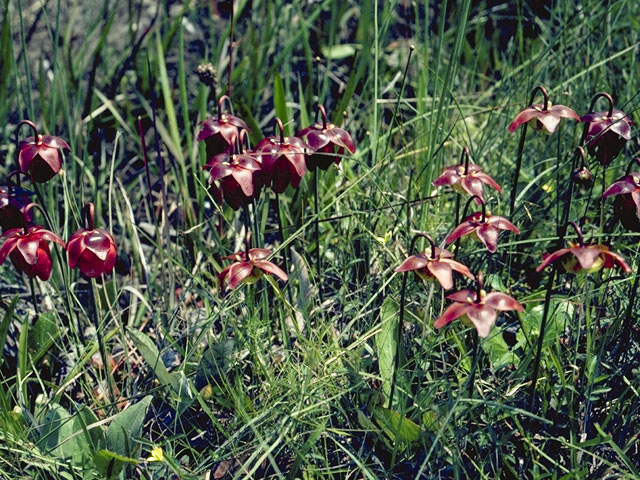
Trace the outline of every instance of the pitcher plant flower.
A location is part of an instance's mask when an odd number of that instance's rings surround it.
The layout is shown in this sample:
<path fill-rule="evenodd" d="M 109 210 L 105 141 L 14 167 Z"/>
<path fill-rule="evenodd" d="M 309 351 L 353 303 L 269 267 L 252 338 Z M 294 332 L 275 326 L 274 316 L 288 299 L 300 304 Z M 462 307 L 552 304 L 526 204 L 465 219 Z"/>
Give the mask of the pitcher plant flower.
<path fill-rule="evenodd" d="M 63 240 L 53 233 L 39 226 L 32 226 L 28 228 L 15 228 L 7 231 L 2 237 L 6 239 L 0 248 L 0 265 L 9 257 L 17 270 L 25 274 L 30 278 L 38 277 L 42 280 L 48 280 L 50 276 L 52 268 L 51 252 L 47 242 L 53 242 L 58 244 L 64 248 L 65 244 Z"/>
<path fill-rule="evenodd" d="M 235 262 L 223 269 L 218 276 L 221 288 L 226 284 L 229 289 L 234 289 L 243 284 L 252 284 L 258 281 L 264 273 L 274 275 L 284 281 L 288 281 L 288 275 L 281 269 L 270 261 L 266 260 L 271 254 L 269 250 L 262 248 L 254 248 L 237 252 L 222 258 L 226 260 L 235 260 Z"/>
<path fill-rule="evenodd" d="M 202 169 L 209 171 L 209 184 L 220 181 L 223 198 L 234 210 L 238 210 L 242 204 L 248 202 L 259 194 L 261 186 L 259 175 L 261 167 L 254 154 L 240 147 L 241 153 L 235 153 L 235 139 L 234 137 L 231 150 L 214 156 L 209 161 Z M 241 130 L 239 142 L 241 146 L 246 132 Z"/>
<path fill-rule="evenodd" d="M 485 203 L 480 199 L 482 208 L 482 212 L 476 212 L 464 219 L 445 239 L 446 244 L 450 244 L 463 236 L 469 235 L 474 239 L 482 242 L 491 253 L 495 253 L 497 249 L 500 230 L 507 230 L 517 234 L 521 233 L 515 225 L 505 218 L 501 216 L 493 215 L 489 212 L 487 212 Z M 473 199 L 478 197 L 474 195 Z"/>
<path fill-rule="evenodd" d="M 585 245 L 582 233 L 580 227 L 573 221 L 568 223 L 574 228 L 578 237 L 578 243 L 568 242 L 570 248 L 562 248 L 544 257 L 543 261 L 535 270 L 539 272 L 552 263 L 557 264 L 564 272 L 571 273 L 591 273 L 596 272 L 603 268 L 612 268 L 617 265 L 627 274 L 631 273 L 631 269 L 622 256 L 610 251 L 606 245 L 594 244 Z"/>
<path fill-rule="evenodd" d="M 622 149 L 627 141 L 631 139 L 631 126 L 633 123 L 623 111 L 613 108 L 613 99 L 607 92 L 600 92 L 593 97 L 590 108 L 588 113 L 581 118 L 585 125 L 582 139 L 591 155 L 595 157 L 606 168 Z M 593 112 L 595 102 L 600 98 L 605 98 L 608 103 L 608 111 Z"/>
<path fill-rule="evenodd" d="M 562 118 L 568 118 L 573 119 L 579 122 L 580 118 L 574 110 L 564 105 L 552 105 L 545 87 L 537 86 L 533 91 L 531 96 L 530 105 L 519 113 L 508 127 L 508 131 L 513 133 L 522 125 L 528 122 L 534 130 L 543 130 L 550 134 L 555 132 Z M 533 104 L 535 96 L 538 91 L 542 93 L 544 99 L 543 103 Z"/>
<path fill-rule="evenodd" d="M 440 329 L 459 317 L 463 324 L 474 327 L 481 338 L 486 338 L 495 322 L 500 311 L 510 311 L 514 310 L 520 312 L 524 311 L 523 306 L 516 300 L 507 294 L 496 292 L 487 293 L 483 288 L 483 276 L 481 271 L 477 276 L 477 286 L 475 290 L 466 289 L 450 294 L 445 298 L 454 301 L 435 322 L 433 327 Z"/>
<path fill-rule="evenodd" d="M 223 104 L 225 100 L 230 101 L 228 95 L 224 95 L 219 98 L 217 116 L 213 116 L 201 122 L 202 128 L 197 137 L 197 141 L 205 141 L 207 149 L 207 158 L 229 151 L 239 136 L 240 129 L 249 131 L 247 124 L 240 118 L 223 111 Z"/>
<path fill-rule="evenodd" d="M 258 143 L 255 149 L 261 164 L 263 181 L 265 186 L 270 186 L 277 193 L 283 193 L 289 184 L 294 188 L 298 188 L 302 178 L 306 172 L 305 161 L 305 155 L 309 148 L 304 141 L 297 137 L 289 137 L 284 135 L 284 127 L 281 120 L 276 117 L 276 123 L 279 130 L 279 136 L 266 137 Z"/>
<path fill-rule="evenodd" d="M 478 197 L 475 203 L 479 204 L 480 199 L 484 201 L 483 192 L 483 184 L 489 185 L 501 193 L 502 188 L 494 179 L 484 172 L 480 166 L 469 162 L 469 149 L 465 146 L 463 152 L 464 162 L 460 164 L 444 168 L 440 176 L 431 183 L 434 186 L 450 185 L 456 192 Z"/>
<path fill-rule="evenodd" d="M 401 273 L 413 271 L 424 281 L 430 281 L 437 280 L 445 290 L 453 288 L 453 272 L 454 270 L 472 280 L 475 278 L 468 268 L 461 263 L 453 259 L 454 255 L 447 250 L 436 247 L 432 238 L 427 235 L 423 235 L 430 242 L 430 247 L 416 255 L 412 255 L 405 259 L 394 271 Z"/>
<path fill-rule="evenodd" d="M 316 115 L 319 111 L 322 117 L 322 121 L 305 128 L 299 132 L 296 136 L 306 141 L 311 150 L 306 159 L 307 168 L 312 171 L 319 167 L 322 170 L 327 170 L 332 163 L 339 164 L 342 156 L 347 151 L 355 154 L 355 147 L 349 133 L 333 124 L 328 121 L 326 111 L 323 105 L 318 105 Z"/>
<path fill-rule="evenodd" d="M 18 128 L 23 125 L 27 125 L 34 131 L 34 136 L 27 138 L 20 143 L 19 148 L 18 162 L 21 172 L 29 175 L 32 181 L 38 183 L 43 183 L 49 180 L 61 170 L 62 164 L 62 160 L 60 150 L 65 150 L 70 151 L 70 146 L 62 139 L 56 136 L 44 135 L 40 135 L 34 123 L 28 120 L 24 120 L 19 123 Z"/>
<path fill-rule="evenodd" d="M 640 163 L 640 158 L 634 158 L 627 169 L 625 176 L 621 178 L 606 189 L 602 196 L 603 199 L 611 196 L 617 196 L 614 202 L 615 217 L 619 218 L 624 227 L 635 232 L 640 232 L 640 172 L 630 172 L 629 170 L 634 163 Z"/>
<path fill-rule="evenodd" d="M 73 233 L 67 244 L 68 259 L 70 268 L 78 267 L 81 273 L 87 277 L 94 278 L 111 273 L 115 265 L 117 255 L 115 242 L 111 234 L 105 230 L 94 228 L 94 204 L 88 203 L 85 207 L 85 214 L 88 228 L 82 228 Z"/>
<path fill-rule="evenodd" d="M 30 204 L 33 193 L 29 191 L 16 186 L 8 182 L 10 184 L 5 186 L 0 186 L 0 226 L 4 232 L 14 228 L 21 228 L 29 224 L 32 219 L 32 214 L 28 211 L 24 213 L 25 207 Z M 15 173 L 21 173 L 17 171 Z"/>

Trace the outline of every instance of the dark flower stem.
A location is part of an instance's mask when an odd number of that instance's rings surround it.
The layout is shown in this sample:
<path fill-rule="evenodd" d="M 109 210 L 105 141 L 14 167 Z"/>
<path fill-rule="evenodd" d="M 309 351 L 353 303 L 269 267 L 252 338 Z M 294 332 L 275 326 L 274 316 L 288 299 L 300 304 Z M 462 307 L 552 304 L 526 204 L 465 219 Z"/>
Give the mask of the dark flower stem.
<path fill-rule="evenodd" d="M 394 361 L 394 365 L 392 379 L 388 402 L 388 408 L 392 407 L 396 384 L 397 382 L 397 376 L 401 361 L 403 347 L 402 336 L 404 320 L 407 278 L 408 272 L 404 272 L 402 280 L 401 295 L 399 309 L 399 315 L 396 334 L 396 349 Z M 426 238 L 430 243 L 432 250 L 432 256 L 435 252 L 435 244 L 431 238 L 431 237 L 423 233 L 418 233 L 412 238 L 407 256 L 411 256 L 415 248 L 416 241 L 421 238 Z"/>
<path fill-rule="evenodd" d="M 320 304 L 324 303 L 323 302 L 322 275 L 322 270 L 320 250 L 319 221 L 319 177 L 318 168 L 314 172 L 314 207 L 315 219 L 314 223 L 315 231 L 315 242 L 316 250 L 315 248 L 316 260 L 317 276 Z"/>
<path fill-rule="evenodd" d="M 246 202 L 243 202 L 243 209 L 245 229 L 245 261 L 249 261 L 250 239 L 250 231 L 251 233 L 250 224 L 250 217 L 248 205 Z"/>
<path fill-rule="evenodd" d="M 230 29 L 229 52 L 228 74 L 227 85 L 227 94 L 230 98 L 232 92 L 231 81 L 233 65 L 233 58 L 234 36 L 234 23 L 235 19 L 234 4 L 233 0 L 231 2 L 231 18 Z"/>
<path fill-rule="evenodd" d="M 472 337 L 473 341 L 473 347 L 472 367 L 469 378 L 467 388 L 468 397 L 471 398 L 473 397 L 475 378 L 478 362 L 478 356 L 479 344 L 477 330 L 473 329 Z"/>
<path fill-rule="evenodd" d="M 278 222 L 278 226 L 281 243 L 282 245 L 285 241 L 285 231 L 283 225 L 283 220 L 282 207 L 279 194 L 276 192 L 275 194 L 276 198 L 277 212 Z M 283 259 L 285 271 L 289 275 L 288 258 L 288 248 L 285 248 L 283 252 Z M 286 287 L 289 292 L 291 291 L 288 288 L 288 282 Z"/>

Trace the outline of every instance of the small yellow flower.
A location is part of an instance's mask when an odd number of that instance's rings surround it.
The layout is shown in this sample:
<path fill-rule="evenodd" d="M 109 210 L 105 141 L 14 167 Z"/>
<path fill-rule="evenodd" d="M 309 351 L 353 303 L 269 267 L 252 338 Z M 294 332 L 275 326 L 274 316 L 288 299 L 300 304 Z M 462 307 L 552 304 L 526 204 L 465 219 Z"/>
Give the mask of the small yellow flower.
<path fill-rule="evenodd" d="M 163 462 L 164 460 L 163 451 L 161 447 L 158 446 L 154 446 L 151 451 L 151 455 L 147 458 L 147 462 Z"/>

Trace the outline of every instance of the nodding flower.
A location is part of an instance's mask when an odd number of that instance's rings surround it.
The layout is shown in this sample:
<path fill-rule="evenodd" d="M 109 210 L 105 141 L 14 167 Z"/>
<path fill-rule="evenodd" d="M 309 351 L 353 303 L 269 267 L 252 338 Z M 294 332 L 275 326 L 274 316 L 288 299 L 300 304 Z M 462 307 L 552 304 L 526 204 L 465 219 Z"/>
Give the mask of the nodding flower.
<path fill-rule="evenodd" d="M 24 210 L 30 203 L 34 193 L 14 185 L 9 181 L 9 185 L 4 186 L 0 186 L 0 227 L 5 231 L 15 228 L 21 228 L 27 226 L 32 220 L 32 214 L 28 211 L 24 214 Z M 20 175 L 20 172 L 16 170 L 8 176 L 11 176 L 15 174 Z"/>
<path fill-rule="evenodd" d="M 51 254 L 48 242 L 54 242 L 65 248 L 65 244 L 63 240 L 53 233 L 39 226 L 30 226 L 32 227 L 14 228 L 4 233 L 3 237 L 5 240 L 0 249 L 0 265 L 9 257 L 16 269 L 31 278 L 37 277 L 43 280 L 48 280 L 50 276 L 52 268 Z M 24 209 L 28 210 L 35 204 L 31 204 Z"/>
<path fill-rule="evenodd" d="M 284 281 L 288 280 L 287 274 L 281 269 L 270 261 L 266 260 L 271 254 L 269 250 L 261 248 L 255 248 L 237 252 L 222 258 L 236 261 L 220 272 L 218 277 L 220 282 L 221 287 L 226 284 L 229 289 L 234 289 L 243 284 L 252 284 L 258 281 L 264 273 L 276 276 Z"/>
<path fill-rule="evenodd" d="M 616 196 L 614 203 L 614 207 L 615 215 L 627 229 L 636 232 L 640 232 L 640 172 L 630 172 L 631 165 L 640 163 L 640 158 L 634 158 L 634 160 L 630 163 L 625 176 L 619 179 L 606 189 L 602 196 L 603 199 L 611 196 Z"/>
<path fill-rule="evenodd" d="M 425 281 L 437 280 L 446 291 L 453 287 L 453 270 L 473 280 L 475 278 L 466 266 L 461 263 L 454 260 L 454 255 L 447 250 L 436 247 L 430 236 L 422 234 L 430 242 L 430 247 L 416 255 L 411 255 L 400 264 L 394 271 L 401 273 L 410 271 L 414 271 L 419 277 Z"/>
<path fill-rule="evenodd" d="M 580 118 L 574 110 L 564 105 L 552 105 L 549 99 L 548 94 L 545 88 L 541 86 L 537 86 L 533 91 L 531 96 L 530 105 L 519 113 L 508 127 L 508 132 L 514 132 L 522 125 L 528 122 L 534 130 L 542 130 L 550 134 L 554 132 L 558 126 L 562 118 L 568 118 L 573 119 L 579 122 Z M 533 104 L 535 95 L 539 90 L 542 94 L 545 100 L 540 104 Z"/>
<path fill-rule="evenodd" d="M 224 199 L 234 210 L 239 209 L 243 203 L 249 202 L 258 196 L 261 186 L 260 174 L 261 168 L 255 153 L 245 150 L 240 146 L 241 153 L 235 153 L 235 146 L 236 140 L 234 139 L 232 148 L 229 152 L 221 153 L 212 157 L 202 169 L 210 171 L 209 184 L 219 181 Z M 245 130 L 241 130 L 239 140 L 241 146 L 244 142 Z"/>
<path fill-rule="evenodd" d="M 111 273 L 115 265 L 117 255 L 115 242 L 111 234 L 105 230 L 94 228 L 94 204 L 88 203 L 85 207 L 87 226 L 89 228 L 82 228 L 78 230 L 72 235 L 67 244 L 68 259 L 70 268 L 78 267 L 81 273 L 87 277 L 92 278 Z"/>
<path fill-rule="evenodd" d="M 22 120 L 18 126 L 27 125 L 33 130 L 34 136 L 27 138 L 20 143 L 18 161 L 21 172 L 29 175 L 33 182 L 43 183 L 51 179 L 61 170 L 62 164 L 62 160 L 60 150 L 66 150 L 70 151 L 70 146 L 62 139 L 56 136 L 44 135 L 40 135 L 34 123 L 28 120 Z"/>
<path fill-rule="evenodd" d="M 477 212 L 467 217 L 446 237 L 445 241 L 448 245 L 463 236 L 469 235 L 474 239 L 482 242 L 491 253 L 494 253 L 497 249 L 500 230 L 508 230 L 516 234 L 520 233 L 519 229 L 507 219 L 501 216 L 493 215 L 486 211 L 486 204 L 480 199 L 482 208 L 482 212 Z M 474 196 L 473 199 L 478 197 Z"/>
<path fill-rule="evenodd" d="M 631 139 L 631 126 L 633 123 L 623 111 L 613 108 L 613 99 L 608 93 L 600 92 L 593 97 L 590 108 L 588 113 L 581 118 L 585 125 L 582 140 L 586 146 L 590 154 L 595 157 L 606 168 L 622 149 L 627 141 Z M 600 98 L 605 98 L 608 103 L 608 111 L 593 112 L 595 102 Z"/>
<path fill-rule="evenodd" d="M 585 245 L 580 227 L 574 222 L 569 222 L 576 232 L 578 237 L 578 244 L 569 242 L 569 248 L 562 248 L 550 254 L 545 256 L 543 261 L 535 270 L 539 272 L 552 263 L 556 264 L 564 271 L 570 273 L 592 273 L 598 271 L 603 268 L 613 268 L 616 264 L 623 269 L 625 274 L 631 273 L 631 269 L 625 261 L 623 257 L 609 250 L 608 246 L 597 244 Z"/>
<path fill-rule="evenodd" d="M 276 123 L 279 129 L 279 136 L 274 135 L 263 139 L 257 144 L 255 151 L 261 163 L 263 181 L 265 186 L 270 186 L 277 193 L 283 193 L 289 184 L 294 188 L 298 188 L 302 178 L 306 172 L 305 161 L 305 154 L 310 148 L 304 141 L 297 137 L 288 137 L 284 135 L 284 127 L 281 120 L 276 117 Z"/>
<path fill-rule="evenodd" d="M 348 151 L 355 154 L 355 147 L 349 133 L 333 124 L 328 121 L 326 111 L 322 105 L 318 105 L 316 115 L 319 111 L 322 117 L 322 121 L 314 124 L 298 132 L 297 137 L 305 140 L 311 150 L 306 159 L 307 168 L 312 171 L 319 167 L 322 170 L 327 170 L 332 163 L 339 164 L 343 155 Z"/>
<path fill-rule="evenodd" d="M 507 311 L 514 310 L 520 312 L 524 310 L 523 306 L 509 295 L 499 292 L 487 293 L 483 288 L 483 275 L 480 271 L 477 276 L 477 286 L 476 290 L 466 289 L 450 294 L 445 298 L 454 301 L 434 323 L 436 329 L 442 328 L 457 318 L 461 318 L 462 323 L 468 326 L 473 326 L 477 331 L 479 337 L 486 338 L 495 322 L 499 311 Z"/>
<path fill-rule="evenodd" d="M 478 165 L 469 162 L 469 149 L 465 146 L 462 154 L 464 157 L 464 162 L 457 165 L 444 168 L 442 174 L 431 183 L 435 186 L 450 185 L 457 192 L 461 194 L 466 194 L 477 197 L 476 202 L 479 205 L 481 200 L 484 201 L 483 192 L 483 185 L 486 184 L 501 192 L 502 188 L 497 182 L 486 173 L 482 171 L 482 167 Z"/>
<path fill-rule="evenodd" d="M 207 149 L 207 158 L 209 159 L 215 155 L 227 152 L 232 148 L 241 130 L 249 130 L 247 124 L 240 118 L 223 111 L 223 102 L 230 99 L 226 94 L 219 98 L 217 116 L 213 116 L 201 122 L 202 128 L 197 137 L 197 141 L 205 141 Z"/>

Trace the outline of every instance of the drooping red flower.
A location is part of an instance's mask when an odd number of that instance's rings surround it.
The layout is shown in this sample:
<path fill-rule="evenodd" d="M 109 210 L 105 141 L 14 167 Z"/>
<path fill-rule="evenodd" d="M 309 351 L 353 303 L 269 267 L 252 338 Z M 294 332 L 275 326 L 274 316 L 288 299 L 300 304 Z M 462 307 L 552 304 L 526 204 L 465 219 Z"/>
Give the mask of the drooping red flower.
<path fill-rule="evenodd" d="M 401 263 L 394 271 L 401 273 L 410 271 L 414 271 L 418 276 L 425 281 L 437 280 L 446 291 L 453 287 L 453 271 L 457 271 L 468 278 L 473 280 L 475 278 L 466 266 L 461 263 L 454 260 L 454 255 L 450 252 L 444 249 L 439 248 L 433 245 L 419 254 L 410 256 Z"/>
<path fill-rule="evenodd" d="M 94 228 L 93 213 L 94 207 L 92 203 L 88 203 L 86 208 L 88 228 L 82 228 L 78 230 L 72 235 L 67 244 L 68 259 L 70 268 L 78 267 L 82 274 L 90 278 L 95 278 L 105 274 L 111 273 L 116 262 L 117 256 L 115 241 L 110 233 L 105 230 Z"/>
<path fill-rule="evenodd" d="M 435 186 L 450 185 L 457 192 L 461 194 L 467 194 L 478 197 L 475 202 L 479 204 L 480 200 L 484 200 L 483 193 L 483 184 L 487 184 L 500 192 L 502 191 L 501 187 L 496 181 L 483 171 L 481 167 L 477 164 L 469 163 L 469 151 L 467 146 L 462 153 L 466 160 L 461 164 L 444 168 L 442 174 L 431 183 Z"/>
<path fill-rule="evenodd" d="M 280 130 L 280 135 L 265 138 L 258 143 L 255 150 L 261 164 L 263 181 L 265 186 L 270 186 L 277 193 L 283 193 L 289 184 L 294 188 L 298 188 L 302 178 L 306 172 L 305 161 L 305 155 L 309 147 L 304 141 L 297 137 L 288 137 L 284 135 L 284 127 L 280 119 L 276 117 L 276 122 Z"/>
<path fill-rule="evenodd" d="M 288 280 L 287 274 L 281 269 L 270 261 L 266 260 L 271 253 L 269 250 L 261 248 L 248 249 L 248 256 L 246 251 L 240 251 L 222 258 L 229 260 L 235 260 L 236 261 L 221 271 L 218 277 L 222 287 L 226 283 L 228 288 L 233 289 L 242 284 L 251 284 L 256 282 L 265 273 L 274 275 L 284 281 Z"/>
<path fill-rule="evenodd" d="M 602 195 L 602 199 L 612 196 L 617 196 L 614 203 L 615 217 L 619 218 L 624 227 L 632 231 L 640 232 L 640 172 L 630 172 L 607 188 Z"/>
<path fill-rule="evenodd" d="M 5 231 L 15 228 L 22 228 L 32 221 L 32 216 L 29 211 L 23 212 L 24 208 L 29 204 L 33 193 L 21 188 L 13 186 L 0 186 L 0 227 Z"/>
<path fill-rule="evenodd" d="M 508 132 L 513 132 L 525 123 L 529 122 L 534 130 L 544 130 L 549 133 L 554 133 L 562 118 L 569 118 L 580 121 L 580 118 L 574 110 L 564 105 L 552 105 L 548 97 L 546 90 L 541 86 L 537 86 L 533 91 L 531 96 L 530 105 L 519 113 L 508 127 Z M 540 104 L 532 104 L 537 90 L 543 94 L 544 102 Z"/>
<path fill-rule="evenodd" d="M 218 111 L 217 115 L 201 122 L 202 128 L 197 137 L 197 141 L 205 141 L 207 152 L 207 159 L 221 153 L 228 152 L 238 138 L 240 130 L 249 130 L 247 125 L 241 118 L 222 111 L 222 105 L 225 100 L 229 100 L 229 96 L 223 95 L 218 102 Z"/>
<path fill-rule="evenodd" d="M 575 222 L 569 222 L 576 231 L 578 238 L 578 244 L 569 242 L 569 248 L 562 248 L 544 257 L 543 261 L 535 270 L 539 272 L 552 263 L 556 263 L 563 271 L 571 273 L 592 273 L 598 271 L 603 268 L 612 268 L 617 264 L 627 274 L 631 273 L 631 269 L 622 256 L 610 251 L 608 247 L 604 245 L 595 244 L 585 245 L 581 230 Z"/>
<path fill-rule="evenodd" d="M 619 153 L 622 149 L 627 141 L 631 139 L 631 126 L 633 123 L 623 111 L 613 108 L 613 101 L 610 95 L 604 92 L 599 92 L 592 100 L 590 111 L 580 119 L 585 123 L 583 139 L 590 154 L 595 157 L 603 166 L 608 166 L 611 162 Z M 592 111 L 597 100 L 602 97 L 606 98 L 610 106 L 607 111 L 595 112 Z"/>
<path fill-rule="evenodd" d="M 495 322 L 499 311 L 507 311 L 514 310 L 520 312 L 524 310 L 523 306 L 517 301 L 509 295 L 503 293 L 497 292 L 486 293 L 481 284 L 482 275 L 478 273 L 478 280 L 479 284 L 477 290 L 466 289 L 450 294 L 445 298 L 454 301 L 434 323 L 435 329 L 440 329 L 459 317 L 465 325 L 473 326 L 477 331 L 479 337 L 486 338 Z"/>
<path fill-rule="evenodd" d="M 62 166 L 62 161 L 60 150 L 66 150 L 70 151 L 70 147 L 65 141 L 58 137 L 47 135 L 40 135 L 37 130 L 36 126 L 31 121 L 23 120 L 18 127 L 24 124 L 29 125 L 34 132 L 34 136 L 27 138 L 20 143 L 18 160 L 21 172 L 30 175 L 32 182 L 43 183 L 49 180 L 59 172 Z"/>
<path fill-rule="evenodd" d="M 30 278 L 38 277 L 42 280 L 46 280 L 50 277 L 52 266 L 51 255 L 49 246 L 47 242 L 56 242 L 64 248 L 65 244 L 63 240 L 53 233 L 39 226 L 31 226 L 26 232 L 21 228 L 17 228 L 9 230 L 2 236 L 6 239 L 0 249 L 0 264 L 2 264 L 8 256 L 11 260 L 17 270 L 25 274 Z"/>
<path fill-rule="evenodd" d="M 235 146 L 230 151 L 218 154 L 211 158 L 202 169 L 210 171 L 209 184 L 220 181 L 221 188 L 225 201 L 235 210 L 239 209 L 242 204 L 258 196 L 261 186 L 259 175 L 261 168 L 254 153 L 244 150 L 238 154 L 234 153 Z M 240 142 L 243 143 L 244 131 L 240 132 Z M 235 138 L 232 143 L 235 144 Z"/>
<path fill-rule="evenodd" d="M 497 250 L 498 240 L 500 230 L 508 230 L 516 234 L 520 233 L 519 229 L 507 219 L 501 216 L 493 215 L 485 211 L 485 206 L 483 201 L 482 206 L 483 210 L 480 212 L 476 212 L 466 218 L 446 237 L 445 242 L 449 244 L 455 241 L 462 236 L 469 235 L 473 238 L 482 242 L 492 254 Z"/>
<path fill-rule="evenodd" d="M 354 153 L 355 147 L 350 135 L 344 130 L 328 122 L 326 111 L 322 105 L 318 105 L 318 111 L 322 117 L 322 123 L 318 122 L 298 132 L 297 137 L 306 141 L 312 152 L 306 156 L 306 164 L 308 169 L 313 171 L 317 168 L 323 170 L 327 170 L 332 163 L 339 164 L 342 156 L 347 151 Z"/>

